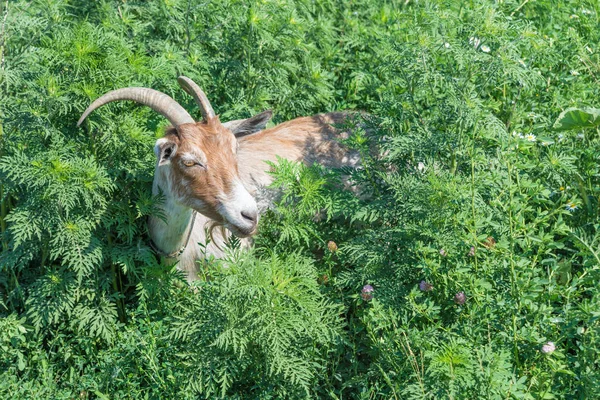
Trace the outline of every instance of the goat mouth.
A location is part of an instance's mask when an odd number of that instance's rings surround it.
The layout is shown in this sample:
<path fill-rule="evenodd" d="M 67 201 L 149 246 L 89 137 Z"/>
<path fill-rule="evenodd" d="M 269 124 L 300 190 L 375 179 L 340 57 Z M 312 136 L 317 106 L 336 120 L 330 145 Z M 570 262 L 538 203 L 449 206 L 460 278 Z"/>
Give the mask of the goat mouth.
<path fill-rule="evenodd" d="M 255 235 L 257 232 L 257 226 L 255 225 L 250 229 L 245 228 L 241 228 L 237 226 L 230 224 L 225 224 L 226 228 L 232 232 L 236 237 L 241 238 L 246 238 Z"/>
<path fill-rule="evenodd" d="M 229 221 L 221 215 L 217 213 L 216 214 L 203 212 L 196 210 L 198 212 L 213 220 L 218 225 L 224 226 L 227 229 L 238 238 L 244 238 L 252 236 L 256 234 L 258 225 L 257 224 L 242 226 L 240 226 Z"/>

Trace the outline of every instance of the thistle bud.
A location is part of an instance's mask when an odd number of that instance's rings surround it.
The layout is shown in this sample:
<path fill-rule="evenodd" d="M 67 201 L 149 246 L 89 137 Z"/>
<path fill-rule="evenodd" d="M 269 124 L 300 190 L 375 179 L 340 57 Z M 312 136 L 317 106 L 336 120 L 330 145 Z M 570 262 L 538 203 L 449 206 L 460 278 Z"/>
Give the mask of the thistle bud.
<path fill-rule="evenodd" d="M 548 355 L 553 353 L 556 349 L 556 347 L 554 343 L 550 341 L 542 345 L 541 352 Z"/>
<path fill-rule="evenodd" d="M 468 256 L 472 257 L 476 255 L 475 254 L 476 250 L 474 246 L 471 246 L 469 251 Z"/>
<path fill-rule="evenodd" d="M 494 248 L 496 244 L 496 240 L 491 236 L 488 236 L 484 242 L 484 246 L 489 249 L 490 249 Z"/>
<path fill-rule="evenodd" d="M 424 280 L 422 280 L 419 285 L 420 290 L 425 292 L 430 291 L 433 289 L 433 285 L 429 283 Z"/>
<path fill-rule="evenodd" d="M 459 305 L 463 305 L 466 301 L 466 296 L 464 292 L 462 291 L 460 292 L 458 292 L 454 297 L 454 302 Z"/>
<path fill-rule="evenodd" d="M 364 285 L 361 292 L 361 297 L 366 301 L 370 301 L 373 297 L 374 288 L 370 285 L 366 284 L 368 285 Z"/>
<path fill-rule="evenodd" d="M 327 246 L 328 248 L 331 253 L 335 253 L 338 249 L 338 248 L 337 244 L 333 241 L 329 241 L 327 244 Z"/>

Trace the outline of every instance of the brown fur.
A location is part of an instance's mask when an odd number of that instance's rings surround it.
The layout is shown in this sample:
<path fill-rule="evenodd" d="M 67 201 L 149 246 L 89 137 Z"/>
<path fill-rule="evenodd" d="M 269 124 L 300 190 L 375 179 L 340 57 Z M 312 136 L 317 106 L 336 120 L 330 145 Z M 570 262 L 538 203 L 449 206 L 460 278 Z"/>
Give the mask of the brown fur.
<path fill-rule="evenodd" d="M 172 170 L 171 168 L 172 187 L 174 191 L 184 202 L 192 207 L 194 198 L 202 200 L 207 206 L 203 213 L 218 222 L 222 222 L 222 218 L 216 211 L 220 197 L 230 192 L 232 183 L 239 177 L 235 151 L 237 147 L 236 139 L 233 134 L 223 127 L 216 117 L 208 122 L 198 122 L 194 124 L 186 124 L 179 126 L 178 131 L 171 127 L 164 136 L 177 144 L 177 152 L 171 157 Z M 204 167 L 196 166 L 188 167 L 183 164 L 183 156 L 187 153 L 197 153 L 194 149 L 200 149 L 204 155 L 200 159 Z"/>
<path fill-rule="evenodd" d="M 239 143 L 238 159 L 239 173 L 245 183 L 252 182 L 262 185 L 268 185 L 271 179 L 267 172 L 268 166 L 264 161 L 277 162 L 277 156 L 285 159 L 302 162 L 308 165 L 318 163 L 329 167 L 338 168 L 344 166 L 355 166 L 358 160 L 358 152 L 349 152 L 337 139 L 347 138 L 347 133 L 335 128 L 330 124 L 343 124 L 352 114 L 341 112 L 321 114 L 310 117 L 300 117 L 255 134 L 240 138 Z"/>

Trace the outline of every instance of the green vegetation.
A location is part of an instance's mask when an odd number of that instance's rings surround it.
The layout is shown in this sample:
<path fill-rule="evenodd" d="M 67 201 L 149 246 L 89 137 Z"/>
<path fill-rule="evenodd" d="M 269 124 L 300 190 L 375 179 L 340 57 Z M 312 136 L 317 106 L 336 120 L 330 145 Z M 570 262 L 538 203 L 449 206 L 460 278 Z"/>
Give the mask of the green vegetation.
<path fill-rule="evenodd" d="M 133 398 L 536 399 L 600 399 L 600 162 L 599 112 L 600 100 L 600 7 L 596 1 L 432 0 L 385 1 L 309 0 L 216 1 L 178 0 L 15 0 L 0 4 L 0 398 Z M 175 269 L 160 264 L 148 245 L 145 221 L 157 208 L 150 189 L 154 164 L 153 145 L 167 121 L 147 108 L 124 102 L 104 107 L 78 129 L 75 123 L 90 101 L 113 88 L 148 86 L 169 94 L 197 115 L 197 107 L 175 82 L 182 73 L 202 85 L 223 121 L 245 117 L 273 107 L 276 123 L 321 112 L 358 108 L 370 114 L 346 142 L 363 153 L 362 168 L 349 173 L 365 193 L 358 198 L 337 188 L 340 172 L 280 162 L 275 175 L 287 193 L 275 209 L 263 216 L 253 252 L 232 251 L 226 264 L 212 259 L 201 265 L 202 279 L 189 289 Z M 381 149 L 381 157 L 369 152 L 374 145 Z"/>

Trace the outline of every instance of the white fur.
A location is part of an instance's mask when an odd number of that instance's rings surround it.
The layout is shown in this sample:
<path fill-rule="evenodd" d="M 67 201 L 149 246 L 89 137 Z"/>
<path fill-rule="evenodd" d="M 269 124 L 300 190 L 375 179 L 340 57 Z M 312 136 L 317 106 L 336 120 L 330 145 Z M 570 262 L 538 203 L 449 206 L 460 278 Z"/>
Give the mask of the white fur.
<path fill-rule="evenodd" d="M 160 218 L 151 216 L 148 222 L 149 235 L 154 244 L 165 254 L 169 254 L 178 251 L 185 243 L 192 221 L 193 210 L 180 204 L 179 199 L 175 198 L 171 190 L 169 170 L 167 166 L 156 166 L 153 186 L 153 194 L 157 195 L 161 189 L 165 197 L 164 202 L 161 208 L 164 215 L 165 221 Z M 184 272 L 190 282 L 197 279 L 197 271 L 196 260 L 205 259 L 209 254 L 218 258 L 224 256 L 223 250 L 226 240 L 218 229 L 213 230 L 213 241 L 207 245 L 205 251 L 197 244 L 200 243 L 204 245 L 208 242 L 207 237 L 207 231 L 212 220 L 197 212 L 194 227 L 184 252 L 178 258 L 165 258 L 166 263 L 174 263 L 178 261 L 178 269 Z"/>
<path fill-rule="evenodd" d="M 243 217 L 242 213 L 247 215 L 258 216 L 258 210 L 256 202 L 241 181 L 234 182 L 231 192 L 225 198 L 220 200 L 222 205 L 219 211 L 226 222 L 225 226 L 230 230 L 234 232 L 239 236 L 247 236 L 252 233 L 256 228 L 258 220 L 256 217 L 253 222 Z M 242 233 L 240 229 L 244 231 Z"/>

